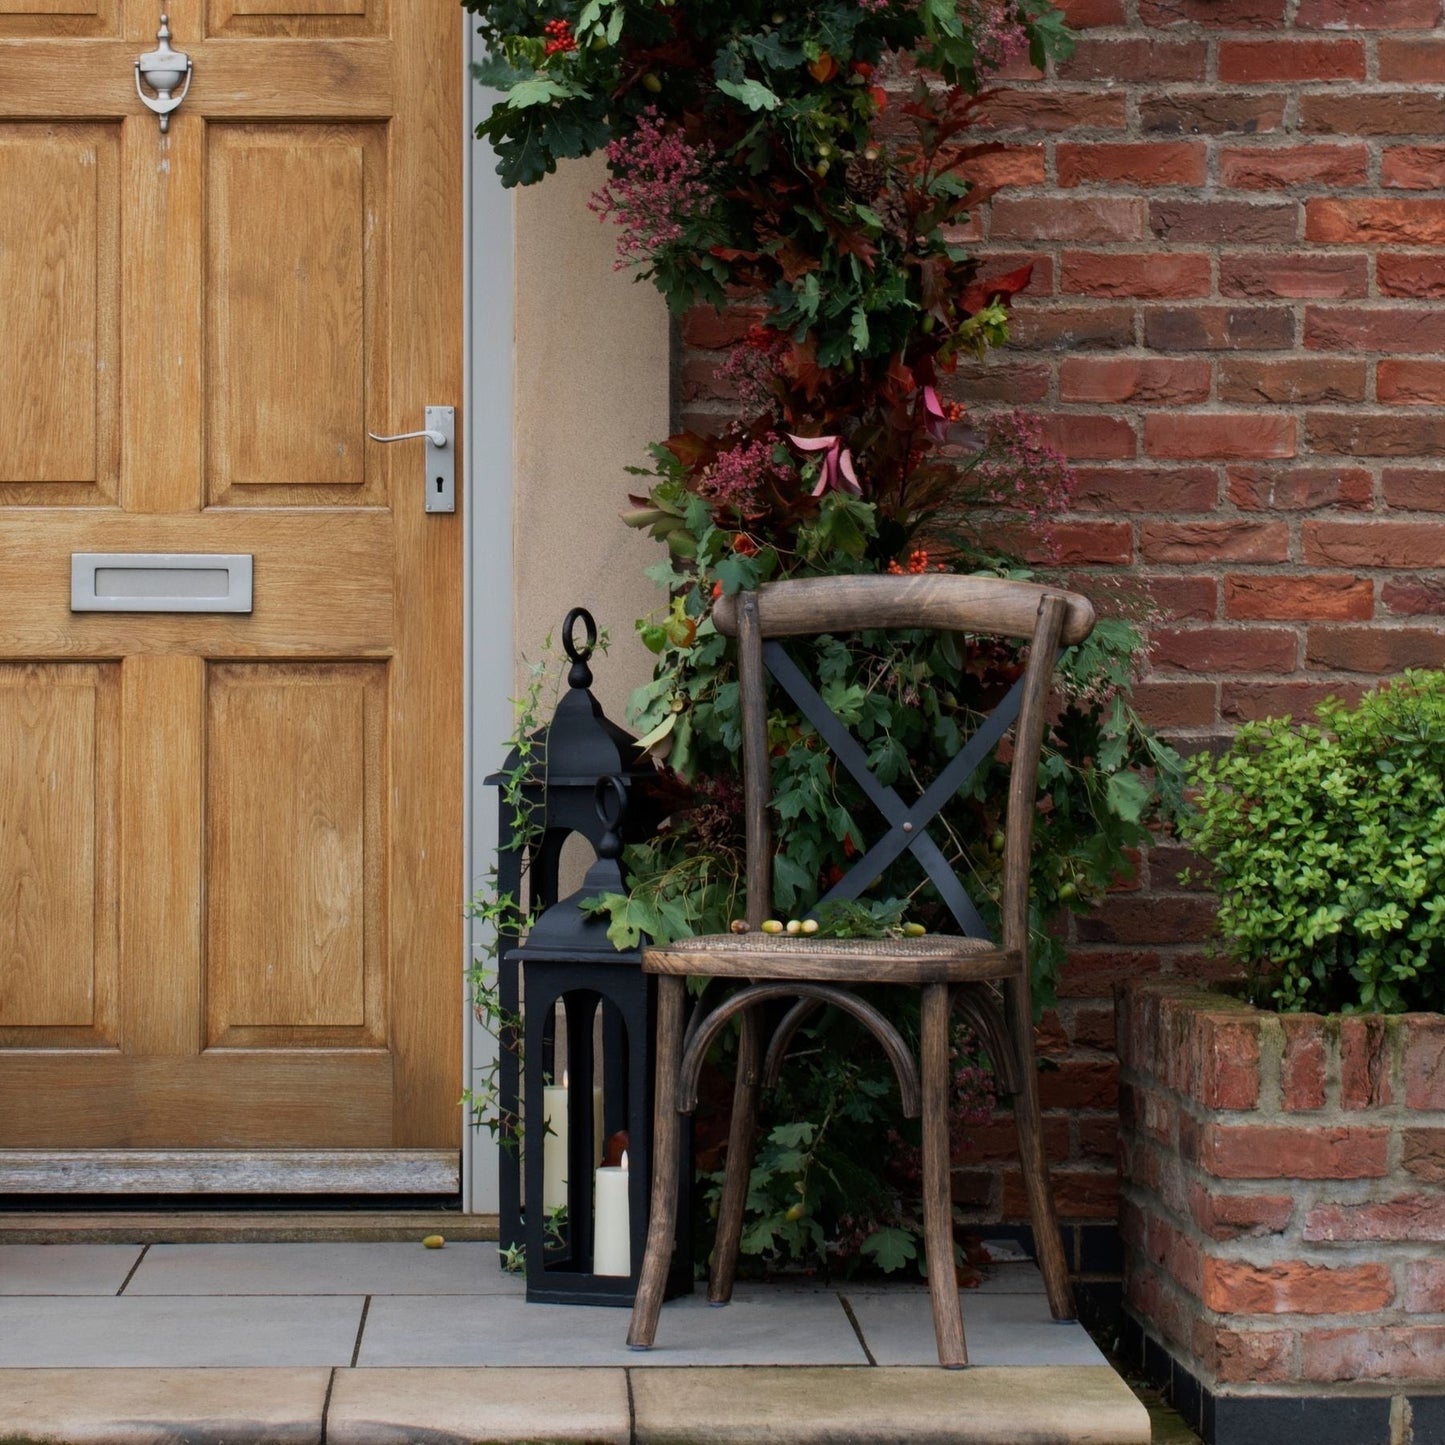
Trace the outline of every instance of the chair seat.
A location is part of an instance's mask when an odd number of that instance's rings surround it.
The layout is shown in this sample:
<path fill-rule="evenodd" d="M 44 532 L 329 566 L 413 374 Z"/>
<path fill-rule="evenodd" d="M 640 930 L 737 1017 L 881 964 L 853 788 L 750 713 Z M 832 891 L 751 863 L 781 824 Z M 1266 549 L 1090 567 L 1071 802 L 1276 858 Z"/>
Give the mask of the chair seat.
<path fill-rule="evenodd" d="M 696 936 L 665 947 L 645 948 L 642 956 L 645 973 L 852 983 L 952 983 L 1003 979 L 1015 975 L 1022 965 L 1018 952 L 1000 949 L 989 940 L 950 935 L 933 935 L 916 938 L 854 939 L 819 938 L 753 933 Z"/>

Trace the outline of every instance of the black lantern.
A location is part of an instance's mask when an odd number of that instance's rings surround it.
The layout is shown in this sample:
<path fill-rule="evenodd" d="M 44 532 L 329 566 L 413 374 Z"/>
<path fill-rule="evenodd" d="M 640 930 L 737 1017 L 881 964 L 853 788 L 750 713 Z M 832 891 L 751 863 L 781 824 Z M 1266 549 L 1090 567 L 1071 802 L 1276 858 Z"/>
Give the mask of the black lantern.
<path fill-rule="evenodd" d="M 611 774 L 596 783 L 596 815 L 602 827 L 595 860 L 578 891 L 545 911 L 511 959 L 520 969 L 525 1018 L 523 1060 L 525 1223 L 527 1300 L 539 1302 L 632 1305 L 646 1236 L 650 1183 L 655 980 L 641 972 L 640 950 L 617 950 L 608 939 L 606 916 L 583 911 L 585 901 L 625 889 L 619 858 L 628 793 L 621 779 Z M 669 1294 L 691 1291 L 688 1232 L 690 1151 L 684 1147 L 680 1168 L 678 1243 Z M 548 1038 L 560 1007 L 567 1071 L 559 1078 L 555 1068 L 558 1052 Z M 600 1036 L 603 1048 L 602 1086 L 597 1089 L 594 1048 Z"/>
<path fill-rule="evenodd" d="M 589 689 L 594 678 L 588 664 L 599 636 L 592 616 L 583 609 L 572 609 L 562 625 L 562 645 L 571 663 L 566 691 L 547 726 L 532 736 L 529 767 L 520 788 L 500 800 L 497 891 L 517 901 L 522 917 L 538 918 L 559 903 L 562 848 L 574 833 L 585 839 L 600 859 L 603 840 L 611 832 L 624 843 L 649 838 L 666 812 L 651 764 L 639 754 L 634 737 L 608 719 Z M 498 1071 L 499 1151 L 499 1239 L 503 1249 L 525 1244 L 527 1232 L 521 1185 L 524 1165 L 520 1039 L 503 1037 Z M 643 1039 L 626 1029 L 617 1006 L 605 998 L 601 1002 L 602 1072 L 601 1127 L 589 1126 L 589 1138 L 607 1141 L 622 1131 L 642 1139 L 626 1120 L 630 1089 L 624 1066 Z M 535 928 L 526 950 L 519 950 L 517 932 L 503 932 L 497 940 L 499 1007 L 503 1018 L 514 1019 L 523 1013 L 520 962 L 539 939 Z M 529 1027 L 540 1029 L 541 1047 L 528 1050 L 528 1060 L 560 1088 L 554 1007 L 528 1011 Z M 586 1052 L 587 1072 L 568 1062 L 569 1076 L 591 1085 L 592 1038 L 572 1040 L 571 1012 L 564 1003 L 567 1025 L 560 1045 L 579 1065 Z M 584 935 L 593 957 L 611 965 L 622 960 L 599 925 Z M 564 1250 L 553 1237 L 550 1259 L 583 1259 L 568 1233 Z M 485 780 L 496 787 L 516 774 L 519 757 L 514 749 L 501 772 Z M 621 890 L 620 873 L 614 848 L 608 889 Z M 598 809 L 598 779 L 609 778 L 609 803 Z M 565 911 L 546 923 L 549 930 L 571 916 Z M 579 648 L 574 635 L 580 622 L 586 639 Z M 634 954 L 628 966 L 636 974 L 639 962 Z M 591 1107 L 592 1088 L 580 1090 Z M 630 1150 L 629 1168 L 641 1168 Z M 614 811 L 619 788 L 624 806 Z M 650 1062 L 640 1078 L 650 1082 Z M 543 1137 L 540 1122 L 531 1137 Z"/>

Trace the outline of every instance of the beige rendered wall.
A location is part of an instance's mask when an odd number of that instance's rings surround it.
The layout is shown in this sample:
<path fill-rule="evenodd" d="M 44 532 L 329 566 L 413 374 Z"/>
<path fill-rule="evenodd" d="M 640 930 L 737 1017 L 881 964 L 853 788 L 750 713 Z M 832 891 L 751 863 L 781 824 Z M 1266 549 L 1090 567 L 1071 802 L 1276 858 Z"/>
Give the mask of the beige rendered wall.
<path fill-rule="evenodd" d="M 646 446 L 669 433 L 669 328 L 665 304 L 651 286 L 613 269 L 615 230 L 587 210 L 587 201 L 606 175 L 601 159 L 564 163 L 556 174 L 516 195 L 513 563 L 518 678 L 572 605 L 586 606 L 612 637 L 612 652 L 597 665 L 596 692 L 609 716 L 622 723 L 627 693 L 650 675 L 650 656 L 635 638 L 634 620 L 665 601 L 642 571 L 664 554 L 652 540 L 623 526 L 618 516 L 636 482 L 623 468 L 647 462 Z"/>

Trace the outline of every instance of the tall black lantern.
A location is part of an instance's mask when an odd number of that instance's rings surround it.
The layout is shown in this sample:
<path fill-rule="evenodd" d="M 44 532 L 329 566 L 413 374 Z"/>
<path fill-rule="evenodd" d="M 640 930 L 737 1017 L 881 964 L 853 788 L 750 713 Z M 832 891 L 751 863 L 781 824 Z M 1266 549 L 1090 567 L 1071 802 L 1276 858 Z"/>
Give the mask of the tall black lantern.
<path fill-rule="evenodd" d="M 585 839 L 601 860 L 601 845 L 610 832 L 624 843 L 650 837 L 666 811 L 656 792 L 654 768 L 638 753 L 635 738 L 609 720 L 589 689 L 593 679 L 589 664 L 598 636 L 594 619 L 583 609 L 573 609 L 564 620 L 561 643 L 571 663 L 566 691 L 547 726 L 531 738 L 530 764 L 517 797 L 500 799 L 497 892 L 516 899 L 524 915 L 540 919 L 523 951 L 515 931 L 497 939 L 499 1006 L 505 1018 L 523 1013 L 520 970 L 523 957 L 577 911 L 573 897 L 543 929 L 542 914 L 559 906 L 562 848 L 573 833 Z M 521 1190 L 526 1152 L 520 1128 L 523 1091 L 516 1041 L 504 1039 L 498 1076 L 498 1110 L 502 1121 L 499 1157 L 499 1236 L 503 1248 L 525 1244 L 528 1231 Z M 625 1029 L 618 1007 L 604 996 L 601 1008 L 603 1072 L 602 1138 L 606 1140 L 628 1127 L 624 1100 L 630 1096 L 622 1067 L 641 1040 Z M 527 1049 L 527 1059 L 539 1070 L 553 1076 L 559 1048 L 554 1033 L 555 1008 L 526 1010 L 529 1024 L 540 1030 L 541 1047 Z M 605 937 L 605 928 L 593 928 L 583 935 L 592 957 L 608 965 L 626 966 L 640 977 L 637 957 L 617 954 Z M 592 1039 L 572 1041 L 570 1021 L 563 1035 L 570 1055 L 580 1048 L 587 1053 L 588 1073 L 568 1068 L 579 1078 L 591 1079 Z M 518 753 L 512 752 L 502 772 L 485 780 L 496 787 L 517 773 Z M 567 1235 L 565 1250 L 550 1249 L 553 1264 L 578 1253 Z M 599 810 L 597 792 L 600 778 L 608 778 L 609 803 Z M 586 641 L 579 647 L 573 637 L 580 622 Z M 615 849 L 610 862 L 621 887 Z M 583 1090 L 590 1108 L 592 1090 Z M 650 1081 L 650 1066 L 640 1077 Z"/>
<path fill-rule="evenodd" d="M 596 813 L 603 830 L 595 860 L 578 891 L 546 910 L 510 958 L 520 969 L 525 1021 L 523 1085 L 526 1278 L 529 1302 L 631 1305 L 635 1293 L 645 1244 L 650 1187 L 656 981 L 641 972 L 640 950 L 616 950 L 607 937 L 605 916 L 583 911 L 585 901 L 625 887 L 619 860 L 627 796 L 622 780 L 612 774 L 596 784 Z M 676 1263 L 669 1294 L 691 1291 L 688 1217 L 690 1150 L 682 1150 Z M 560 1004 L 570 1084 L 558 1078 L 549 1035 Z M 600 1126 L 593 1048 L 600 1035 L 603 1047 Z M 621 1132 L 626 1136 L 625 1168 L 612 1158 Z M 604 1143 L 615 1141 L 604 1168 Z"/>

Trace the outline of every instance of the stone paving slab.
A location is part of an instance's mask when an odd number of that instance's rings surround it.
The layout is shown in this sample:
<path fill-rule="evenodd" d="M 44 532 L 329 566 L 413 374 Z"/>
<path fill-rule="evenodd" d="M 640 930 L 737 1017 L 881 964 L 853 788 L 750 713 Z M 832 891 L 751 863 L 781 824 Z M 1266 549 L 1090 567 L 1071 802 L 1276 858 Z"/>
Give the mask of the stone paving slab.
<path fill-rule="evenodd" d="M 417 1369 L 358 1369 L 337 1373 L 327 1418 L 326 1445 L 500 1445 L 505 1442 L 586 1442 L 590 1445 L 631 1445 L 631 1421 L 627 1377 L 623 1370 L 421 1368 Z"/>
<path fill-rule="evenodd" d="M 582 1366 L 750 1365 L 866 1364 L 866 1356 L 837 1296 L 740 1292 L 727 1308 L 711 1308 L 701 1294 L 667 1304 L 663 1310 L 654 1350 L 633 1352 L 625 1344 L 630 1312 L 620 1308 L 527 1304 L 515 1297 L 486 1298 L 395 1296 L 371 1300 L 357 1366 L 521 1366 L 547 1364 Z M 920 1295 L 922 1309 L 928 1310 L 927 1295 Z"/>
<path fill-rule="evenodd" d="M 0 1369 L 0 1438 L 59 1445 L 246 1445 L 318 1445 L 322 1438 L 323 1411 L 331 1372 L 327 1369 L 221 1369 Z"/>
<path fill-rule="evenodd" d="M 755 1369 L 742 1372 L 719 1369 L 636 1371 L 631 1377 L 636 1445 L 754 1445 L 763 1440 L 795 1445 L 1017 1445 L 1149 1445 L 1151 1428 L 1147 1411 L 1113 1370 L 1105 1367 L 1082 1367 L 945 1370 L 933 1369 Z"/>
<path fill-rule="evenodd" d="M 363 1300 L 355 1297 L 306 1298 L 46 1297 L 0 1297 L 0 1368 L 300 1366 L 350 1365 L 361 1321 Z"/>
<path fill-rule="evenodd" d="M 64 1244 L 0 1244 L 0 1295 L 116 1295 L 141 1254 L 140 1245 Z"/>
<path fill-rule="evenodd" d="M 981 1366 L 1104 1366 L 1107 1360 L 1078 1322 L 1052 1320 L 1045 1294 L 983 1294 L 970 1290 L 963 1295 L 964 1326 L 970 1364 Z M 877 1364 L 889 1366 L 925 1365 L 936 1361 L 936 1346 L 929 1300 L 926 1292 L 846 1295 Z"/>
<path fill-rule="evenodd" d="M 449 1243 L 443 1250 L 425 1250 L 418 1240 L 407 1243 L 159 1244 L 150 1247 L 126 1289 L 126 1295 L 229 1296 L 270 1295 L 463 1295 L 485 1297 L 500 1294 L 522 1295 L 523 1278 L 500 1270 L 495 1243 Z"/>

